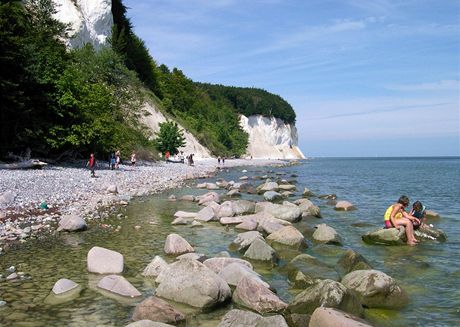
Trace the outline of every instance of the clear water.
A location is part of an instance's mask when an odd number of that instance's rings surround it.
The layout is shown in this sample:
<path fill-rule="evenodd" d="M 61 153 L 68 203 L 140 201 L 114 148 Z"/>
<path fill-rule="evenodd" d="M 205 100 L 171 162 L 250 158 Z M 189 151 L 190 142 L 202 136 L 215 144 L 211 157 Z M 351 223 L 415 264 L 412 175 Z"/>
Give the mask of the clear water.
<path fill-rule="evenodd" d="M 460 264 L 458 260 L 460 245 L 460 162 L 459 158 L 373 159 L 316 159 L 304 161 L 302 165 L 275 169 L 264 167 L 248 167 L 220 172 L 217 177 L 236 180 L 243 175 L 265 175 L 270 169 L 277 173 L 285 173 L 281 178 L 296 179 L 299 192 L 306 186 L 317 194 L 335 193 L 340 198 L 354 203 L 359 210 L 350 212 L 336 212 L 322 200 L 312 199 L 322 210 L 323 219 L 307 219 L 296 226 L 309 237 L 315 224 L 323 222 L 335 228 L 342 235 L 344 247 L 310 245 L 305 251 L 333 265 L 344 249 L 351 248 L 364 255 L 376 268 L 396 278 L 408 293 L 411 301 L 408 306 L 398 311 L 369 309 L 365 314 L 366 319 L 379 326 L 457 326 L 460 320 Z M 0 269 L 3 270 L 12 265 L 32 276 L 29 281 L 0 282 L 0 298 L 8 302 L 7 306 L 0 308 L 0 326 L 123 326 L 129 323 L 134 307 L 139 300 L 130 301 L 100 293 L 94 286 L 98 277 L 86 272 L 86 255 L 91 246 L 102 246 L 123 253 L 125 260 L 125 270 L 123 274 L 146 297 L 155 292 L 152 280 L 141 278 L 140 273 L 156 254 L 163 255 L 164 240 L 170 232 L 179 233 L 195 246 L 196 251 L 211 256 L 227 248 L 237 233 L 233 228 L 223 228 L 216 222 L 201 228 L 170 225 L 173 213 L 178 210 L 199 210 L 195 203 L 166 201 L 169 194 L 199 194 L 205 191 L 186 187 L 135 201 L 121 211 L 129 217 L 120 219 L 115 217 L 92 223 L 88 231 L 77 234 L 62 234 L 28 242 L 0 257 Z M 403 246 L 389 247 L 365 245 L 361 240 L 361 234 L 382 225 L 383 211 L 402 194 L 407 194 L 412 201 L 421 200 L 427 207 L 440 213 L 442 218 L 431 223 L 447 232 L 447 243 L 427 243 L 412 247 Z M 295 253 L 285 252 L 277 267 L 258 264 L 254 266 L 277 291 L 280 297 L 288 303 L 298 291 L 289 289 L 282 267 Z M 54 283 L 61 278 L 69 278 L 82 285 L 83 289 L 78 298 L 62 304 L 48 304 L 46 300 Z M 231 305 L 209 313 L 202 313 L 185 306 L 177 305 L 188 317 L 187 326 L 215 326 Z M 123 226 L 119 232 L 114 231 L 117 225 Z M 240 169 L 247 169 L 248 173 L 242 173 Z M 140 224 L 141 230 L 133 229 Z M 232 252 L 233 257 L 241 254 Z M 101 224 L 111 226 L 105 229 Z M 291 173 L 299 177 L 292 178 Z"/>

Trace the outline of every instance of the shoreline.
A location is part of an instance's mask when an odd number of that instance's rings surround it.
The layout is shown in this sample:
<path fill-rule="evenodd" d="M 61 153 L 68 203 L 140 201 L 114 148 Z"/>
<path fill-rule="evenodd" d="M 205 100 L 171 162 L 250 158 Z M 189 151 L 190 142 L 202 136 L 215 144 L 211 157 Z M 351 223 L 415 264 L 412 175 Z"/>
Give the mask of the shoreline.
<path fill-rule="evenodd" d="M 183 164 L 159 162 L 144 162 L 140 165 L 133 168 L 127 165 L 120 165 L 120 169 L 110 170 L 105 164 L 96 169 L 96 178 L 91 178 L 89 169 L 83 167 L 50 165 L 40 170 L 0 170 L 0 243 L 18 241 L 24 242 L 27 238 L 47 232 L 54 232 L 54 228 L 61 216 L 69 214 L 77 214 L 88 220 L 105 218 L 110 210 L 119 206 L 128 205 L 132 198 L 159 193 L 182 185 L 187 180 L 210 177 L 220 169 L 244 166 L 257 166 L 286 165 L 287 161 L 275 159 L 228 159 L 224 165 L 217 165 L 217 159 L 197 159 L 194 166 Z M 39 208 L 44 201 L 49 209 Z"/>

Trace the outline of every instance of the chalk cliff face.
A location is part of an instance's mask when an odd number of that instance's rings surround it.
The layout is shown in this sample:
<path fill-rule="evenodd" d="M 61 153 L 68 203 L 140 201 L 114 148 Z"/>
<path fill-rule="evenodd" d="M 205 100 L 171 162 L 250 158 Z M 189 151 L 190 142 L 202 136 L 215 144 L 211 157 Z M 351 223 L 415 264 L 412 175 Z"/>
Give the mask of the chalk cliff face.
<path fill-rule="evenodd" d="M 268 118 L 260 115 L 248 116 L 240 115 L 240 123 L 242 127 L 249 135 L 249 142 L 247 150 L 247 153 L 254 158 L 275 159 L 305 159 L 304 155 L 298 147 L 298 139 L 296 126 L 284 123 L 281 119 L 275 118 Z"/>
<path fill-rule="evenodd" d="M 68 32 L 70 39 L 66 40 L 67 45 L 72 48 L 77 48 L 81 47 L 87 43 L 91 43 L 97 50 L 106 43 L 111 34 L 113 25 L 112 4 L 112 0 L 53 0 L 57 12 L 53 17 L 62 22 L 70 25 L 70 29 Z"/>

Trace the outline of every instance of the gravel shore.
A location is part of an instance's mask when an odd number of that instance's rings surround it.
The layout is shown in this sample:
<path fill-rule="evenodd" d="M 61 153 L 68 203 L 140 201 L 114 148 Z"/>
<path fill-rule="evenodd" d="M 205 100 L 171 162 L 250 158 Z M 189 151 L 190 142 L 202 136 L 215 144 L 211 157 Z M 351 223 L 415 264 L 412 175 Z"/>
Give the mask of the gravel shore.
<path fill-rule="evenodd" d="M 217 169 L 217 159 L 197 160 L 194 167 L 185 164 L 145 163 L 133 168 L 122 164 L 118 170 L 110 170 L 105 167 L 101 167 L 96 170 L 96 178 L 91 178 L 89 169 L 63 166 L 48 166 L 40 170 L 0 170 L 0 241 L 22 240 L 34 234 L 38 234 L 44 230 L 51 230 L 54 223 L 59 219 L 61 215 L 74 213 L 93 219 L 99 218 L 99 208 L 128 204 L 132 197 L 156 193 L 179 186 L 187 179 L 192 179 L 209 176 Z M 279 160 L 252 160 L 236 159 L 226 161 L 224 167 L 281 164 Z M 48 207 L 48 210 L 41 209 L 40 206 L 44 201 Z"/>

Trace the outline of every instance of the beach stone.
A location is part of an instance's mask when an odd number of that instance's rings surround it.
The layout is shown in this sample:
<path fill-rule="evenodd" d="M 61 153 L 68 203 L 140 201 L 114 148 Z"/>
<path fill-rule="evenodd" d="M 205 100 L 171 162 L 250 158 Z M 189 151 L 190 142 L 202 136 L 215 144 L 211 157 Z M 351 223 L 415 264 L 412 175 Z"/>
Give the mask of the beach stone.
<path fill-rule="evenodd" d="M 169 266 L 167 262 L 161 257 L 157 255 L 153 258 L 153 259 L 146 267 L 141 274 L 142 276 L 147 277 L 154 277 L 156 278 L 164 269 L 168 269 Z"/>
<path fill-rule="evenodd" d="M 194 218 L 198 215 L 196 214 L 198 213 L 194 212 L 178 211 L 176 213 L 175 211 L 174 217 L 181 218 Z"/>
<path fill-rule="evenodd" d="M 356 292 L 362 305 L 369 308 L 373 308 L 400 309 L 408 304 L 408 297 L 404 291 L 396 282 L 393 278 L 382 272 L 377 270 L 356 270 L 344 276 L 341 283 L 346 287 Z"/>
<path fill-rule="evenodd" d="M 168 201 L 173 202 L 177 201 L 177 199 L 175 195 L 171 195 L 168 197 Z"/>
<path fill-rule="evenodd" d="M 225 225 L 240 224 L 244 222 L 245 220 L 245 216 L 237 216 L 235 217 L 223 217 L 219 219 L 220 224 Z"/>
<path fill-rule="evenodd" d="M 190 218 L 186 218 L 178 217 L 174 219 L 171 223 L 171 225 L 186 225 L 190 224 Z"/>
<path fill-rule="evenodd" d="M 266 234 L 269 235 L 285 227 L 287 222 L 277 219 L 270 215 L 270 217 L 266 216 L 260 219 L 259 219 L 258 223 L 257 230 Z"/>
<path fill-rule="evenodd" d="M 385 228 L 381 228 L 377 230 L 371 231 L 362 236 L 362 240 L 366 243 L 370 244 L 383 245 L 402 245 L 406 244 L 406 239 L 405 230 L 402 225 L 399 229 L 395 228 L 391 228 L 387 229 Z"/>
<path fill-rule="evenodd" d="M 334 308 L 324 307 L 317 307 L 311 316 L 309 324 L 309 327 L 367 327 L 373 327 L 369 323 L 362 319 L 350 314 L 340 310 Z"/>
<path fill-rule="evenodd" d="M 250 309 L 262 314 L 269 313 L 276 313 L 284 310 L 288 305 L 282 301 L 270 290 L 258 281 L 253 279 L 254 278 L 243 277 L 238 283 L 232 297 L 233 301 L 239 305 Z"/>
<path fill-rule="evenodd" d="M 448 239 L 447 238 L 446 234 L 441 229 L 437 229 L 426 224 L 422 224 L 414 233 L 415 233 L 415 237 L 420 241 L 433 241 L 444 242 Z"/>
<path fill-rule="evenodd" d="M 241 215 L 245 215 L 254 214 L 255 212 L 255 203 L 251 201 L 245 200 L 238 200 L 236 201 L 232 201 L 232 208 L 234 215 L 238 216 Z"/>
<path fill-rule="evenodd" d="M 238 188 L 240 192 L 250 194 L 257 194 L 257 190 L 256 189 L 252 184 L 248 183 L 242 183 Z"/>
<path fill-rule="evenodd" d="M 96 247 L 91 248 L 87 255 L 87 268 L 89 272 L 101 274 L 117 274 L 122 272 L 124 267 L 123 255 L 115 251 L 110 250 L 105 248 L 94 246 Z"/>
<path fill-rule="evenodd" d="M 191 225 L 193 228 L 199 227 L 203 227 L 204 226 L 201 222 L 194 220 Z"/>
<path fill-rule="evenodd" d="M 337 263 L 337 267 L 343 274 L 347 274 L 353 271 L 358 270 L 368 270 L 373 268 L 366 259 L 360 254 L 350 249 L 341 256 Z"/>
<path fill-rule="evenodd" d="M 307 254 L 300 254 L 294 258 L 286 265 L 285 269 L 288 274 L 288 279 L 293 283 L 296 288 L 301 288 L 303 289 L 314 284 L 318 279 L 329 279 L 337 281 L 339 280 L 339 275 L 335 269 L 325 263 L 314 257 Z"/>
<path fill-rule="evenodd" d="M 231 296 L 231 291 L 227 283 L 213 271 L 203 264 L 196 260 L 184 259 L 175 262 L 170 265 L 169 269 L 162 271 L 155 281 L 159 284 L 156 290 L 156 295 L 168 299 L 178 302 L 188 304 L 195 307 L 204 308 L 210 308 L 227 301 Z"/>
<path fill-rule="evenodd" d="M 319 195 L 318 198 L 326 200 L 335 200 L 337 199 L 337 195 L 335 194 L 322 194 L 324 195 Z"/>
<path fill-rule="evenodd" d="M 219 276 L 226 281 L 228 285 L 236 286 L 241 279 L 245 277 L 257 279 L 256 280 L 261 283 L 266 287 L 269 288 L 269 284 L 265 282 L 261 279 L 260 275 L 245 265 L 238 263 L 232 263 L 222 268 L 218 275 Z"/>
<path fill-rule="evenodd" d="M 235 228 L 243 230 L 254 231 L 256 230 L 258 225 L 257 221 L 249 219 L 246 220 L 235 226 Z"/>
<path fill-rule="evenodd" d="M 220 188 L 219 186 L 218 186 L 214 183 L 207 183 L 206 186 L 207 189 L 210 190 L 216 190 Z"/>
<path fill-rule="evenodd" d="M 242 176 L 238 179 L 241 180 L 247 180 L 250 178 L 247 176 Z"/>
<path fill-rule="evenodd" d="M 7 205 L 13 203 L 16 197 L 16 195 L 14 192 L 10 191 L 5 191 L 7 192 L 0 193 L 0 204 Z"/>
<path fill-rule="evenodd" d="M 315 195 L 312 191 L 305 187 L 303 193 L 302 191 L 302 196 L 306 198 L 310 197 L 314 197 Z"/>
<path fill-rule="evenodd" d="M 145 320 L 140 320 L 129 324 L 124 327 L 174 327 L 174 325 L 162 323 L 160 322 L 156 322 L 149 320 L 147 320 L 143 319 Z"/>
<path fill-rule="evenodd" d="M 278 244 L 293 247 L 298 249 L 307 247 L 307 244 L 303 235 L 293 226 L 286 226 L 270 234 L 266 239 L 267 243 L 271 245 L 272 244 Z"/>
<path fill-rule="evenodd" d="M 283 184 L 279 184 L 279 190 L 286 191 L 294 191 L 296 190 L 296 186 L 291 184 L 287 184 L 281 183 Z"/>
<path fill-rule="evenodd" d="M 282 327 L 289 327 L 282 315 L 277 315 L 266 317 L 260 315 L 250 311 L 245 311 L 237 309 L 234 309 L 226 313 L 217 327 Z"/>
<path fill-rule="evenodd" d="M 220 188 L 227 188 L 229 184 L 230 183 L 224 180 L 217 180 L 215 184 Z"/>
<path fill-rule="evenodd" d="M 118 275 L 108 275 L 101 279 L 97 285 L 97 287 L 125 297 L 137 297 L 142 295 L 132 284 L 123 277 Z"/>
<path fill-rule="evenodd" d="M 80 231 L 85 230 L 87 229 L 87 225 L 85 221 L 81 216 L 75 215 L 66 215 L 61 217 L 59 221 L 57 231 Z"/>
<path fill-rule="evenodd" d="M 246 266 L 250 269 L 253 270 L 253 268 L 252 264 L 245 260 L 237 258 L 229 257 L 213 257 L 215 258 L 211 258 L 204 261 L 203 264 L 209 268 L 214 272 L 217 274 L 219 274 L 223 268 L 231 264 L 236 263 L 241 264 Z"/>
<path fill-rule="evenodd" d="M 247 249 L 256 239 L 258 239 L 264 241 L 263 237 L 261 233 L 257 231 L 248 231 L 250 232 L 239 233 L 235 239 L 233 241 L 230 246 L 230 248 L 240 251 Z"/>
<path fill-rule="evenodd" d="M 201 196 L 197 197 L 199 205 L 202 205 L 208 202 L 213 201 L 217 203 L 220 203 L 220 196 L 218 193 L 214 192 L 209 192 Z"/>
<path fill-rule="evenodd" d="M 440 214 L 433 210 L 426 210 L 425 213 L 427 219 L 437 219 L 441 218 Z"/>
<path fill-rule="evenodd" d="M 302 199 L 301 203 L 299 203 L 299 209 L 300 209 L 302 213 L 302 217 L 314 217 L 321 218 L 321 212 L 319 207 L 313 204 L 310 200 L 306 199 Z"/>
<path fill-rule="evenodd" d="M 181 255 L 176 258 L 178 260 L 187 259 L 196 260 L 202 262 L 209 258 L 205 254 L 201 253 L 186 253 Z"/>
<path fill-rule="evenodd" d="M 299 208 L 294 206 L 286 205 L 282 205 L 276 204 L 269 202 L 260 202 L 256 204 L 255 211 L 257 213 L 262 212 L 266 212 L 270 213 L 273 217 L 291 222 L 296 222 L 300 220 L 302 214 Z"/>
<path fill-rule="evenodd" d="M 150 296 L 137 305 L 134 310 L 132 318 L 134 321 L 143 320 L 148 320 L 170 324 L 176 325 L 181 323 L 185 321 L 185 315 L 183 314 L 165 301 L 155 296 Z"/>
<path fill-rule="evenodd" d="M 52 292 L 57 295 L 67 292 L 78 287 L 79 285 L 71 280 L 69 279 L 59 279 L 54 285 L 52 289 Z"/>
<path fill-rule="evenodd" d="M 251 244 L 244 254 L 244 257 L 254 260 L 263 261 L 276 262 L 277 258 L 276 253 L 277 252 L 262 239 L 255 239 Z"/>
<path fill-rule="evenodd" d="M 225 201 L 225 202 L 221 204 L 219 210 L 218 208 L 217 215 L 216 213 L 217 218 L 226 217 L 232 217 L 234 214 L 232 207 L 232 202 L 228 201 Z"/>
<path fill-rule="evenodd" d="M 275 201 L 280 200 L 284 197 L 279 193 L 274 191 L 268 191 L 264 193 L 263 196 L 266 201 Z"/>
<path fill-rule="evenodd" d="M 241 194 L 239 190 L 237 189 L 232 189 L 226 193 L 226 196 L 231 197 L 236 197 L 241 196 Z"/>
<path fill-rule="evenodd" d="M 191 195 L 185 195 L 180 198 L 181 201 L 185 201 L 194 202 L 195 200 L 195 196 Z"/>
<path fill-rule="evenodd" d="M 336 230 L 329 226 L 325 224 L 318 224 L 316 229 L 312 236 L 313 240 L 319 243 L 342 245 L 342 240 L 340 236 L 336 231 Z"/>
<path fill-rule="evenodd" d="M 227 251 L 222 251 L 218 253 L 214 256 L 217 257 L 229 257 L 227 258 L 231 257 L 230 253 Z"/>
<path fill-rule="evenodd" d="M 359 315 L 363 314 L 363 309 L 359 300 L 355 294 L 340 283 L 336 281 L 326 279 L 324 280 L 318 280 L 312 285 L 307 288 L 296 296 L 293 301 L 289 304 L 288 311 L 292 313 L 306 314 L 312 314 L 317 307 L 327 307 L 340 309 L 344 311 Z"/>
<path fill-rule="evenodd" d="M 184 253 L 193 252 L 194 252 L 194 248 L 182 237 L 178 234 L 172 233 L 167 236 L 164 247 L 164 251 L 166 254 L 173 255 L 179 255 Z"/>
<path fill-rule="evenodd" d="M 356 209 L 353 205 L 353 204 L 347 201 L 338 201 L 335 206 L 335 210 L 340 211 L 349 211 L 356 210 Z"/>
<path fill-rule="evenodd" d="M 108 193 L 117 194 L 118 192 L 118 190 L 117 185 L 113 184 L 112 184 L 108 186 L 106 190 L 107 190 Z"/>
<path fill-rule="evenodd" d="M 18 278 L 18 274 L 14 272 L 10 274 L 6 277 L 6 279 L 7 281 L 14 280 Z"/>
<path fill-rule="evenodd" d="M 198 220 L 208 222 L 214 220 L 216 217 L 213 208 L 209 206 L 207 206 L 200 210 L 196 215 L 195 219 Z"/>
<path fill-rule="evenodd" d="M 207 183 L 198 183 L 197 185 L 196 183 L 196 188 L 200 189 L 204 189 L 207 188 Z"/>
<path fill-rule="evenodd" d="M 275 182 L 265 182 L 256 188 L 256 191 L 260 194 L 262 194 L 268 191 L 278 191 L 279 189 L 279 185 Z"/>

